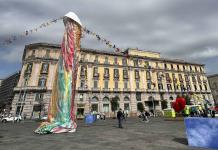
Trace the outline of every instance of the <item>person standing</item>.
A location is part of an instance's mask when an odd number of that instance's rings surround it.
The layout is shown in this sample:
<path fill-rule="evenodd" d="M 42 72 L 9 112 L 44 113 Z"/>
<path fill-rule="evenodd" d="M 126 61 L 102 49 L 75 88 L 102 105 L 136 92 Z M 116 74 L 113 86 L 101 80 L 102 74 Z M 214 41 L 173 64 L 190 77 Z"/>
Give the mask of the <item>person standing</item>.
<path fill-rule="evenodd" d="M 118 125 L 119 128 L 123 128 L 122 123 L 122 121 L 123 115 L 121 107 L 117 113 Z"/>
<path fill-rule="evenodd" d="M 145 110 L 144 114 L 145 118 L 145 122 L 147 122 L 148 124 L 149 120 L 148 117 L 150 116 L 149 112 Z"/>

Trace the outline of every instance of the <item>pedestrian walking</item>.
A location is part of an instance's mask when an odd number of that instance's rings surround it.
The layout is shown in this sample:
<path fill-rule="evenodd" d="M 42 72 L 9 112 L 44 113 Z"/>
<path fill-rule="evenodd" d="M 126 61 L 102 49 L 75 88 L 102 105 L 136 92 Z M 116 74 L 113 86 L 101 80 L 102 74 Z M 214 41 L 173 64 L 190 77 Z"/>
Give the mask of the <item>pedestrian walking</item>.
<path fill-rule="evenodd" d="M 117 113 L 118 125 L 119 128 L 123 128 L 122 123 L 122 121 L 123 115 L 121 107 Z"/>
<path fill-rule="evenodd" d="M 150 116 L 149 112 L 145 110 L 144 114 L 145 118 L 145 122 L 147 122 L 148 124 L 149 120 L 148 117 Z"/>
<path fill-rule="evenodd" d="M 122 115 L 123 113 L 122 117 L 124 117 L 122 119 L 126 121 L 125 112 L 123 110 Z"/>

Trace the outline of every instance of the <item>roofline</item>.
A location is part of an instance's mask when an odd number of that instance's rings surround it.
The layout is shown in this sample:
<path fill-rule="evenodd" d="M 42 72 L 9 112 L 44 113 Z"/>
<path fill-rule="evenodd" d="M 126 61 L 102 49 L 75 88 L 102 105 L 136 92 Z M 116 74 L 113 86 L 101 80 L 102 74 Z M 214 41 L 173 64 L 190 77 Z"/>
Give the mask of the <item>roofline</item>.
<path fill-rule="evenodd" d="M 218 74 L 211 74 L 213 75 L 209 75 L 206 77 L 210 78 L 218 76 Z"/>
<path fill-rule="evenodd" d="M 150 51 L 139 50 L 137 49 L 132 48 L 128 48 L 124 51 L 120 53 L 111 52 L 103 50 L 92 49 L 88 48 L 81 48 L 81 51 L 93 53 L 98 54 L 103 54 L 117 56 L 121 56 L 126 57 L 127 55 L 125 53 L 126 51 L 131 50 L 131 49 L 145 52 L 156 53 L 160 54 L 160 52 Z M 190 62 L 183 60 L 170 59 L 164 58 L 155 58 L 151 57 L 135 56 L 132 55 L 128 57 L 139 58 L 151 60 L 161 61 L 165 62 L 169 62 L 183 64 L 188 64 L 192 65 L 205 66 L 205 64 L 196 63 L 194 62 Z M 40 43 L 34 43 L 26 45 L 25 46 L 24 52 L 23 54 L 23 58 L 25 58 L 26 50 L 27 49 L 31 48 L 31 49 L 39 47 L 42 47 L 55 48 L 60 50 L 61 49 L 61 45 L 59 44 L 48 43 L 42 42 L 38 42 Z"/>

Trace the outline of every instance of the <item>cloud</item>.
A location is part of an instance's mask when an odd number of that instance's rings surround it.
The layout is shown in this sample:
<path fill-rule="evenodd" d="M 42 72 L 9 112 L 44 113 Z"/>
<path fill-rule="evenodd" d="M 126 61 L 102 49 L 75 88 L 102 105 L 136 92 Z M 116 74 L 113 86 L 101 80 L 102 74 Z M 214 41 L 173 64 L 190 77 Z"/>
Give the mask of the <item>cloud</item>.
<path fill-rule="evenodd" d="M 190 61 L 194 60 L 200 63 L 206 61 L 208 66 L 212 73 L 218 72 L 218 68 L 212 68 L 210 62 L 206 59 L 216 59 L 217 55 L 216 51 L 218 48 L 218 32 L 217 28 L 218 20 L 218 11 L 216 7 L 218 5 L 218 1 L 192 0 L 187 1 L 177 0 L 153 0 L 151 1 L 137 0 L 137 2 L 130 0 L 113 0 L 109 1 L 95 0 L 65 0 L 61 1 L 55 0 L 39 0 L 35 1 L 23 0 L 9 0 L 0 3 L 0 24 L 1 28 L 0 41 L 13 34 L 19 34 L 28 29 L 31 29 L 50 19 L 62 16 L 69 11 L 73 11 L 80 17 L 82 24 L 91 30 L 112 41 L 121 48 L 136 47 L 140 49 L 158 51 L 164 57 L 184 59 Z M 20 54 L 16 57 L 16 52 L 21 52 L 26 44 L 37 42 L 43 42 L 60 43 L 62 38 L 63 30 L 63 23 L 60 22 L 45 29 L 41 30 L 27 38 L 16 42 L 6 47 L 0 46 L 0 52 L 1 56 L 0 61 L 6 61 L 9 63 L 21 62 Z M 104 49 L 108 50 L 106 46 L 89 36 L 82 40 L 82 47 Z M 3 56 L 11 59 L 2 58 Z M 209 51 L 207 47 L 211 47 Z"/>

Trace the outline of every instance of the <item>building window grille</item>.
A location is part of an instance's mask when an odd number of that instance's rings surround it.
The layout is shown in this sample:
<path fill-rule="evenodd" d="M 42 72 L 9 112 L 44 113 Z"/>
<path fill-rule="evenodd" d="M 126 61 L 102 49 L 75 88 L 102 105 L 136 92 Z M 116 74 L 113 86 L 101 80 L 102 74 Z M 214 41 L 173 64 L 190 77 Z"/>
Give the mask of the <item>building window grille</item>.
<path fill-rule="evenodd" d="M 35 97 L 35 101 L 39 102 L 43 101 L 43 95 L 45 94 L 41 93 L 36 93 Z"/>
<path fill-rule="evenodd" d="M 123 70 L 123 79 L 128 79 L 128 71 L 127 70 Z"/>
<path fill-rule="evenodd" d="M 114 69 L 114 78 L 119 79 L 119 70 L 118 69 Z"/>
<path fill-rule="evenodd" d="M 93 77 L 99 77 L 98 71 L 98 67 L 94 67 L 93 73 Z"/>
<path fill-rule="evenodd" d="M 47 86 L 46 85 L 46 78 L 40 78 L 38 84 L 38 86 L 43 87 Z"/>
<path fill-rule="evenodd" d="M 48 73 L 49 65 L 48 63 L 42 63 L 41 73 Z"/>
<path fill-rule="evenodd" d="M 104 78 L 109 78 L 109 68 L 104 68 Z"/>
<path fill-rule="evenodd" d="M 125 111 L 129 111 L 130 110 L 129 103 L 124 103 L 124 109 Z"/>

